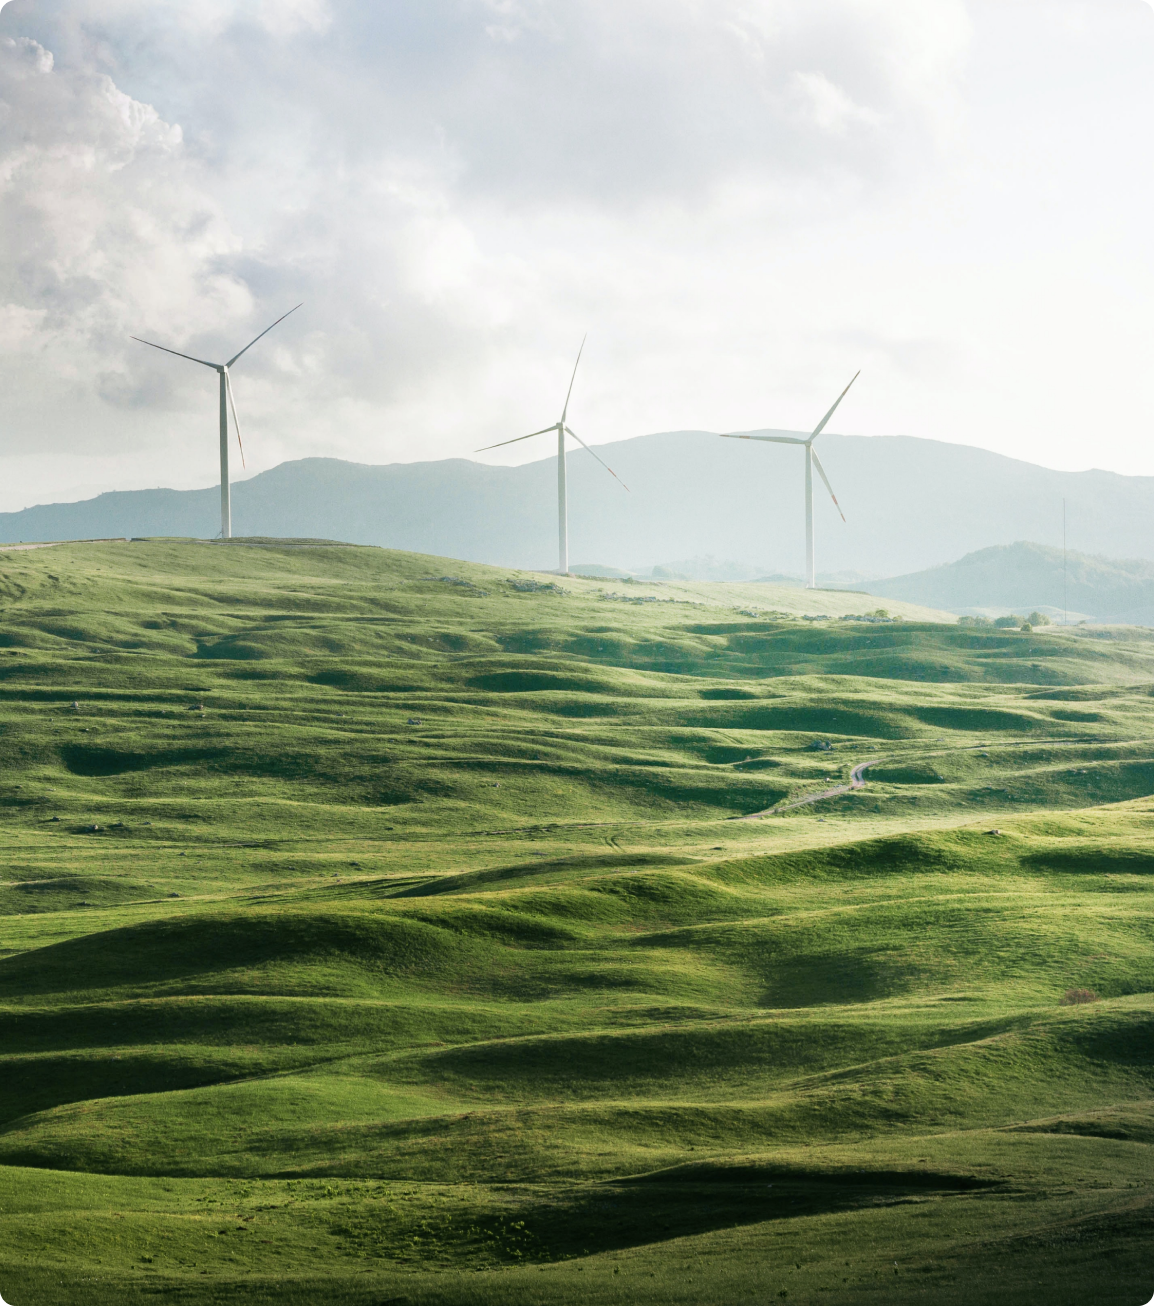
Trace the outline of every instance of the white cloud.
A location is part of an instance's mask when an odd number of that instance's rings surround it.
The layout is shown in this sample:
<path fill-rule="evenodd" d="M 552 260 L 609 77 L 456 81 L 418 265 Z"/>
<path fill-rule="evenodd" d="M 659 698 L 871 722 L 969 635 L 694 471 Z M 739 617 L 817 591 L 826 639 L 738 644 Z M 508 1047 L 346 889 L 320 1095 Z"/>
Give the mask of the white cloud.
<path fill-rule="evenodd" d="M 52 54 L 30 38 L 22 37 L 4 37 L 0 43 L 10 59 L 10 74 L 14 79 L 23 76 L 36 76 L 48 74 L 53 70 L 54 62 Z"/>
<path fill-rule="evenodd" d="M 300 33 L 323 33 L 331 27 L 333 17 L 326 0 L 259 0 L 256 11 L 258 21 L 267 32 L 278 37 L 294 36 Z"/>
<path fill-rule="evenodd" d="M 577 339 L 592 330 L 579 396 L 586 431 L 599 440 L 670 427 L 805 424 L 861 361 L 867 366 L 845 426 L 967 440 L 1077 464 L 1082 432 L 1103 413 L 1116 433 L 1152 416 L 1125 377 L 1149 340 L 1139 305 L 1150 273 L 1141 213 L 1149 185 L 1122 161 L 1142 154 L 1154 120 L 1154 31 L 1139 0 L 632 0 L 403 0 L 383 6 L 360 0 L 57 0 L 51 7 L 15 0 L 0 13 L 0 380 L 9 398 L 0 451 L 25 458 L 0 508 L 45 497 L 26 448 L 107 457 L 107 477 L 85 464 L 84 483 L 210 483 L 214 474 L 212 376 L 129 342 L 142 334 L 207 357 L 228 353 L 300 298 L 307 307 L 245 359 L 236 379 L 255 466 L 311 452 L 374 460 L 459 455 L 550 413 Z M 1095 459 L 1154 470 L 1120 433 Z M 1066 394 L 1044 388 L 1057 357 Z M 1093 359 L 1101 374 L 1083 380 L 1075 359 Z"/>
<path fill-rule="evenodd" d="M 207 190 L 198 184 L 183 151 L 180 128 L 162 121 L 154 109 L 122 93 L 105 73 L 56 68 L 51 54 L 29 38 L 4 38 L 0 42 L 0 299 L 6 347 L 0 361 L 9 401 L 35 417 L 37 442 L 46 447 L 70 437 L 52 418 L 47 395 L 84 406 L 102 395 L 130 403 L 131 391 L 118 384 L 122 337 L 130 326 L 148 327 L 177 315 L 195 320 L 223 306 L 247 306 L 248 290 L 219 265 L 239 244 Z M 9 428 L 19 444 L 29 431 Z"/>
<path fill-rule="evenodd" d="M 877 127 L 883 123 L 883 117 L 875 111 L 855 103 L 840 87 L 836 86 L 822 73 L 797 72 L 795 82 L 804 100 L 806 109 L 819 129 L 837 136 L 845 136 L 853 125 Z"/>

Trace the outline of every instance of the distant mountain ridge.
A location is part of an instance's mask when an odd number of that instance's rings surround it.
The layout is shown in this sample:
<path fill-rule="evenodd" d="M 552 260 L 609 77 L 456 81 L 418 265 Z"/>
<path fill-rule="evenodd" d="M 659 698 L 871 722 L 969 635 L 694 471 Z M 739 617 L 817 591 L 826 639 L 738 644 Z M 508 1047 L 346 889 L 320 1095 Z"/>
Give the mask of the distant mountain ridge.
<path fill-rule="evenodd" d="M 1007 610 L 1025 615 L 1036 608 L 1053 616 L 1066 607 L 1068 612 L 1110 624 L 1154 625 L 1154 563 L 1143 559 L 1118 560 L 1075 552 L 1067 553 L 1064 566 L 1062 549 L 1026 542 L 977 550 L 953 563 L 894 578 L 853 585 L 845 588 L 964 614 Z"/>
<path fill-rule="evenodd" d="M 982 548 L 1028 539 L 1059 544 L 1063 498 L 1067 501 L 1071 545 L 1086 555 L 1154 558 L 1154 479 L 1097 471 L 1057 472 L 970 447 L 905 437 L 857 437 L 822 435 L 822 458 L 849 521 L 844 525 L 819 484 L 815 493 L 816 555 L 818 573 L 900 576 L 957 559 Z M 802 460 L 796 449 L 723 440 L 702 431 L 642 436 L 597 448 L 633 491 L 627 495 L 582 449 L 569 455 L 571 557 L 638 572 L 677 559 L 730 559 L 757 574 L 799 575 L 803 564 Z M 462 459 L 377 466 L 312 457 L 280 465 L 233 486 L 234 528 L 236 534 L 331 538 L 491 563 L 546 569 L 556 566 L 555 458 L 515 467 L 493 467 Z M 165 489 L 115 492 L 77 503 L 43 505 L 0 516 L 0 541 L 9 542 L 92 537 L 169 535 L 211 537 L 218 529 L 218 489 L 184 491 Z"/>

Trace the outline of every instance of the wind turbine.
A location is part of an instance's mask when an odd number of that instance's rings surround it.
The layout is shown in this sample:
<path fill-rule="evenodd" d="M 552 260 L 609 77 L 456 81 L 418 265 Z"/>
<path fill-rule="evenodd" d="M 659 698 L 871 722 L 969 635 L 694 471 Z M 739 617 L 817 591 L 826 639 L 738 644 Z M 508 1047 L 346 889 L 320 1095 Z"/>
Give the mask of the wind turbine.
<path fill-rule="evenodd" d="M 776 443 L 802 445 L 805 449 L 805 486 L 806 546 L 806 588 L 815 589 L 812 468 L 816 468 L 844 522 L 846 520 L 812 444 L 825 428 L 843 399 L 860 374 L 860 369 L 842 392 L 810 436 L 804 439 L 798 437 L 726 433 L 721 437 Z"/>
<path fill-rule="evenodd" d="M 566 459 L 565 435 L 570 435 L 580 444 L 628 491 L 628 487 L 617 475 L 567 424 L 567 411 L 577 370 L 584 347 L 586 336 L 581 343 L 560 419 L 557 423 L 532 433 L 477 450 L 483 452 L 551 432 L 557 432 L 558 448 L 558 502 L 559 574 L 568 575 L 568 537 L 567 514 Z"/>
<path fill-rule="evenodd" d="M 243 465 L 245 465 L 239 423 L 232 391 L 229 370 L 255 343 L 302 305 L 298 305 L 279 318 L 225 363 L 214 363 L 185 354 L 137 337 L 131 338 L 139 342 L 211 368 L 219 374 L 219 425 L 221 484 L 221 538 L 231 539 L 231 512 L 228 455 L 228 409 L 231 408 Z"/>

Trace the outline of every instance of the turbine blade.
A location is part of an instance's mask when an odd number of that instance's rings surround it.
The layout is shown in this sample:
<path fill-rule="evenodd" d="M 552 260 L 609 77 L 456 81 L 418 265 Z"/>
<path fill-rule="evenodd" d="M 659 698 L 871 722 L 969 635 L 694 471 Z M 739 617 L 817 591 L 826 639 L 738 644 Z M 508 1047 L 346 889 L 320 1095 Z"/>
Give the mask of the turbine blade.
<path fill-rule="evenodd" d="M 566 397 L 561 420 L 561 425 L 564 426 L 567 418 L 567 410 L 571 395 L 575 379 L 577 369 L 579 365 L 584 345 L 587 338 L 587 333 L 581 343 L 571 378 L 570 385 Z"/>
<path fill-rule="evenodd" d="M 816 453 L 811 450 L 811 458 L 837 509 L 844 523 L 846 520 L 834 493 L 832 487 Z"/>
<path fill-rule="evenodd" d="M 765 436 L 748 434 L 722 433 L 720 438 L 732 438 L 765 442 L 805 445 L 808 441 L 803 438 L 779 436 Z"/>
<path fill-rule="evenodd" d="M 303 305 L 299 304 L 283 315 L 251 341 L 237 354 L 227 361 L 225 366 L 230 367 L 238 361 L 241 356 L 246 352 L 265 335 L 269 333 L 273 328 Z"/>
<path fill-rule="evenodd" d="M 575 439 L 621 484 L 624 489 L 628 492 L 629 488 L 605 462 L 570 428 L 566 426 L 565 431 Z"/>
<path fill-rule="evenodd" d="M 130 337 L 131 339 L 177 356 L 202 364 L 215 370 L 219 370 L 219 365 L 185 354 L 137 337 Z"/>
<path fill-rule="evenodd" d="M 549 427 L 533 433 L 489 446 L 474 451 L 477 452 L 483 452 L 534 437 L 534 436 L 557 430 L 557 423 Z"/>
<path fill-rule="evenodd" d="M 224 372 L 227 394 L 237 435 L 242 461 L 242 465 L 246 470 L 246 465 L 239 421 L 237 414 L 229 373 L 226 367 Z"/>
<path fill-rule="evenodd" d="M 860 369 L 851 380 L 814 431 L 808 439 L 807 443 L 811 443 L 824 429 L 845 396 L 860 374 Z"/>

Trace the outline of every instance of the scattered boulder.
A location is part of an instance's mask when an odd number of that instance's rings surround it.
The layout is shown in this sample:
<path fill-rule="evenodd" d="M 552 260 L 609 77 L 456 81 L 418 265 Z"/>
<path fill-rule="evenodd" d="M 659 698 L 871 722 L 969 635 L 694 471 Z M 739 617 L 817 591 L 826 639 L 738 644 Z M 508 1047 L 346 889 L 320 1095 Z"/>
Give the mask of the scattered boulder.
<path fill-rule="evenodd" d="M 559 594 L 567 593 L 559 584 L 548 582 L 541 582 L 533 579 L 517 580 L 510 579 L 509 583 L 512 589 L 518 592 L 549 592 Z"/>
<path fill-rule="evenodd" d="M 832 751 L 833 746 L 829 741 L 816 739 L 806 746 L 808 751 Z"/>

